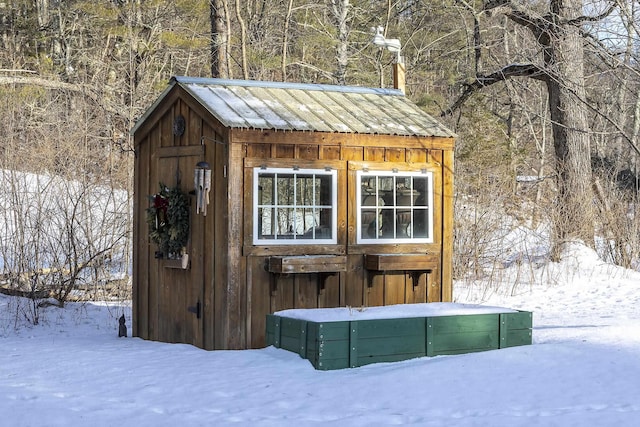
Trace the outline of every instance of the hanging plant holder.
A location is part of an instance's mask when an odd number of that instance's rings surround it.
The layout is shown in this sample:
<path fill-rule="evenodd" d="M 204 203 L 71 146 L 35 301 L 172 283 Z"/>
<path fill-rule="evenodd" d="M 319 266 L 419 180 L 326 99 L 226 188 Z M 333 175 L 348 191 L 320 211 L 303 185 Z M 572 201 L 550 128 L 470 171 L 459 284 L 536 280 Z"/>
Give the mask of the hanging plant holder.
<path fill-rule="evenodd" d="M 150 207 L 146 209 L 146 220 L 149 227 L 150 238 L 158 246 L 162 256 L 157 256 L 169 259 L 181 259 L 186 252 L 186 247 L 189 237 L 189 201 L 188 196 L 177 187 L 169 188 L 164 184 L 160 183 L 160 191 L 150 197 Z"/>

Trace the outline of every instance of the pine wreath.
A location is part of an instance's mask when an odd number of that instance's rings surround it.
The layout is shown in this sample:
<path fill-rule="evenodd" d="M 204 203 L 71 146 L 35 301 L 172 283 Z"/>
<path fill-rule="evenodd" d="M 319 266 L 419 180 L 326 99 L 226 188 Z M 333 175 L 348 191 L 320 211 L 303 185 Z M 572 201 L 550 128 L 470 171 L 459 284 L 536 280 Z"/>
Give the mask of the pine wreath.
<path fill-rule="evenodd" d="M 187 195 L 181 191 L 178 187 L 169 188 L 164 184 L 160 182 L 160 191 L 150 197 L 150 206 L 146 211 L 146 217 L 149 228 L 151 240 L 159 246 L 159 248 L 167 258 L 176 258 L 182 255 L 183 248 L 186 246 L 189 236 L 189 201 Z"/>

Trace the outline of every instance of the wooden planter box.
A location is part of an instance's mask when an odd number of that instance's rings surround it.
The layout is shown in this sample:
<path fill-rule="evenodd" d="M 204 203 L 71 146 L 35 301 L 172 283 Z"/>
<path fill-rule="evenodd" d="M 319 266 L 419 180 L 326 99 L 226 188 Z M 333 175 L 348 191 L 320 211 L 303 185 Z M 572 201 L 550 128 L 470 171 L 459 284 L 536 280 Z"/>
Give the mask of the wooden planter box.
<path fill-rule="evenodd" d="M 316 369 L 328 370 L 362 366 L 371 363 L 400 361 L 417 357 L 468 353 L 532 344 L 532 312 L 519 311 L 505 313 L 479 314 L 342 321 L 324 321 L 320 322 L 287 317 L 273 314 L 267 315 L 266 334 L 267 344 L 294 352 L 309 360 Z"/>

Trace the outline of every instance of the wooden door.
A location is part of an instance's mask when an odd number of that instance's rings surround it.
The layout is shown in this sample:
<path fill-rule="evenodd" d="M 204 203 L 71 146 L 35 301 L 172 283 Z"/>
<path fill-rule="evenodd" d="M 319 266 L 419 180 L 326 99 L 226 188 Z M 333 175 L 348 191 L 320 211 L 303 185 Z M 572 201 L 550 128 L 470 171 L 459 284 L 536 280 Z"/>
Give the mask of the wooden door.
<path fill-rule="evenodd" d="M 202 146 L 180 146 L 160 151 L 157 162 L 158 180 L 168 187 L 179 187 L 183 193 L 188 195 L 190 207 L 189 218 L 190 223 L 189 238 L 186 247 L 188 263 L 185 269 L 178 260 L 158 259 L 158 284 L 149 284 L 157 291 L 159 341 L 186 343 L 200 347 L 204 347 L 204 327 L 206 314 L 203 309 L 204 303 L 204 254 L 206 218 L 202 213 L 196 213 L 196 202 L 194 194 L 194 172 L 196 164 L 201 160 Z M 213 212 L 213 196 L 207 210 Z"/>

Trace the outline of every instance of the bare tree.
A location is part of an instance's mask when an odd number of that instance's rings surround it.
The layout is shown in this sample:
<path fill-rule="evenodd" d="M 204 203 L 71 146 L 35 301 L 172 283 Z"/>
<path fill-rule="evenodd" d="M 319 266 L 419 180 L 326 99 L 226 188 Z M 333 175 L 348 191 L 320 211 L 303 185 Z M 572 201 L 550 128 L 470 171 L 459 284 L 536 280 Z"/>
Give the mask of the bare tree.
<path fill-rule="evenodd" d="M 512 22 L 529 30 L 532 37 L 531 42 L 537 44 L 539 56 L 527 63 L 509 63 L 487 74 L 480 67 L 471 81 L 465 83 L 463 92 L 446 113 L 450 113 L 461 106 L 472 94 L 486 87 L 511 78 L 526 77 L 540 80 L 546 85 L 549 96 L 548 106 L 552 123 L 558 195 L 556 207 L 555 230 L 556 244 L 569 239 L 580 239 L 590 245 L 594 244 L 594 226 L 595 222 L 591 170 L 590 128 L 587 119 L 590 110 L 585 90 L 584 55 L 584 33 L 582 28 L 585 23 L 602 19 L 611 14 L 617 4 L 612 2 L 604 12 L 596 16 L 584 16 L 582 0 L 551 0 L 544 13 L 535 13 L 533 8 L 527 8 L 509 0 L 493 0 L 485 2 L 480 11 L 475 11 L 472 6 L 460 0 L 477 17 L 480 13 L 504 15 Z M 476 36 L 475 47 L 477 62 L 481 53 L 480 31 L 473 31 Z M 476 18 L 475 26 L 481 25 Z"/>

